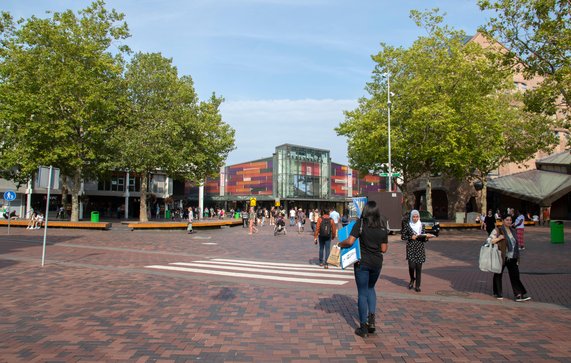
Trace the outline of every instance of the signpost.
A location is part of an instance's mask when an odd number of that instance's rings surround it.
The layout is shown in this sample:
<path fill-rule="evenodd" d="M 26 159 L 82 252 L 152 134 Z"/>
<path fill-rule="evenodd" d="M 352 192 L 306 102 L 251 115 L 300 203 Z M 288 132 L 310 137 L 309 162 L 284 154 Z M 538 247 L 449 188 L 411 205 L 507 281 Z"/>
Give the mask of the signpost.
<path fill-rule="evenodd" d="M 401 173 L 397 172 L 391 172 L 389 173 L 380 173 L 379 175 L 382 177 L 387 177 L 388 183 L 387 187 L 387 191 L 391 192 L 392 191 L 393 177 L 400 177 L 401 175 Z"/>
<path fill-rule="evenodd" d="M 11 202 L 15 200 L 16 198 L 16 194 L 14 191 L 10 190 L 9 190 L 5 192 L 3 196 L 3 199 L 8 202 L 7 214 L 8 218 L 8 236 L 10 233 L 10 220 L 11 222 L 10 208 Z"/>
<path fill-rule="evenodd" d="M 38 176 L 40 187 L 45 187 L 47 190 L 47 194 L 46 209 L 44 223 L 44 232 L 43 241 L 42 260 L 41 265 L 44 266 L 46 247 L 46 242 L 48 223 L 49 204 L 50 200 L 50 195 L 51 189 L 59 187 L 59 179 L 60 171 L 58 168 L 54 168 L 51 166 L 49 167 L 40 167 L 38 171 Z M 54 188 L 54 180 L 56 185 Z"/>

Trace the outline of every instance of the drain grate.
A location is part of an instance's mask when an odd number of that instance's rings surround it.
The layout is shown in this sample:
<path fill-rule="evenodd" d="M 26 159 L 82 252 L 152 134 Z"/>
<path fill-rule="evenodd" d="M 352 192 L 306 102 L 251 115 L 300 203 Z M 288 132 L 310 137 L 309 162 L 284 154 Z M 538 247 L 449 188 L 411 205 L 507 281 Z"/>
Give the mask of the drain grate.
<path fill-rule="evenodd" d="M 466 297 L 470 296 L 470 293 L 457 291 L 452 291 L 442 290 L 440 291 L 436 291 L 436 294 L 441 296 L 452 297 Z"/>

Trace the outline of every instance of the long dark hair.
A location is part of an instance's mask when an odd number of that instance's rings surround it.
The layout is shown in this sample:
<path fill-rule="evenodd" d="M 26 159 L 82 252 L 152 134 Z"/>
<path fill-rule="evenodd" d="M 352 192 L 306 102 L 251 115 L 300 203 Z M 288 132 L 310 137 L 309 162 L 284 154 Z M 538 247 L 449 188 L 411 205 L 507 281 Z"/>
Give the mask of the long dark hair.
<path fill-rule="evenodd" d="M 363 209 L 362 216 L 361 216 L 364 221 L 365 225 L 370 228 L 380 228 L 384 227 L 384 226 L 381 220 L 381 215 L 378 207 L 376 201 L 368 201 L 365 205 Z"/>

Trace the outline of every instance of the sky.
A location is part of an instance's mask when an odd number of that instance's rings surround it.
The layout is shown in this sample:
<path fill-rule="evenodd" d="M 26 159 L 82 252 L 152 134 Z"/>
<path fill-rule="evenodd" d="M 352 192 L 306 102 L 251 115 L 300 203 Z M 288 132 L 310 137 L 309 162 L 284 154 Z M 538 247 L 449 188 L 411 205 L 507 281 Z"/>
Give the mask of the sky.
<path fill-rule="evenodd" d="M 347 139 L 336 134 L 334 128 L 344 121 L 344 111 L 355 109 L 360 97 L 366 97 L 365 85 L 371 78 L 374 64 L 370 56 L 378 53 L 381 44 L 408 47 L 420 36 L 427 34 L 409 18 L 410 9 L 423 10 L 437 8 L 446 13 L 445 24 L 471 35 L 486 22 L 487 14 L 480 11 L 475 0 L 160 0 L 106 0 L 106 7 L 124 13 L 131 35 L 125 42 L 134 52 L 158 52 L 172 60 L 180 75 L 191 75 L 200 99 L 207 99 L 213 92 L 225 99 L 221 107 L 222 119 L 235 129 L 235 150 L 228 155 L 227 164 L 234 164 L 272 156 L 276 146 L 287 143 L 330 150 L 332 161 L 347 165 Z M 88 6 L 91 1 L 75 0 L 3 0 L 0 9 L 10 12 L 15 18 L 48 17 L 46 11 L 80 10 Z"/>

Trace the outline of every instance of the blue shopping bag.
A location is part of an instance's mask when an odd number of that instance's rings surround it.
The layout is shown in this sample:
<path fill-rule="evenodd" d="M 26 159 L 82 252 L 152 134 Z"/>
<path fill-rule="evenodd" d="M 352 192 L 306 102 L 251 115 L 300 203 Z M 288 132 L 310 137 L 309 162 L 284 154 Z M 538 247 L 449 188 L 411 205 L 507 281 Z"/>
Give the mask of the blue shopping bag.
<path fill-rule="evenodd" d="M 351 247 L 343 248 L 341 249 L 340 264 L 342 269 L 349 267 L 361 259 L 361 253 L 359 239 L 357 239 Z M 353 227 L 356 223 L 356 221 L 351 221 L 348 225 L 344 227 L 339 230 L 338 235 L 339 242 L 343 242 L 344 240 L 348 239 L 351 231 Z"/>

